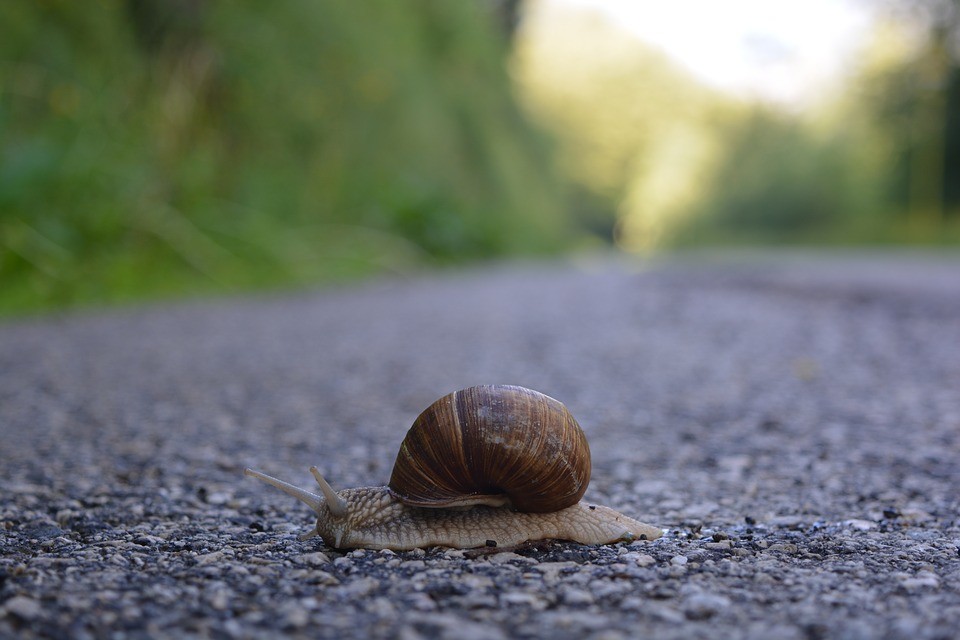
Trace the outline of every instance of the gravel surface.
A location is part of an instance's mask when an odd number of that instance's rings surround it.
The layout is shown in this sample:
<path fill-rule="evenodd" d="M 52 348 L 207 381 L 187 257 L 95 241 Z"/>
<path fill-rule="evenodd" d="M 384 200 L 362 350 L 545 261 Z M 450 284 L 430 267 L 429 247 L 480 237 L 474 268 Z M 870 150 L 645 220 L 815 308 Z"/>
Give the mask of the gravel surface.
<path fill-rule="evenodd" d="M 960 619 L 960 256 L 807 255 L 675 259 L 640 266 L 616 262 L 503 266 L 305 294 L 85 313 L 0 324 L 0 635 L 67 638 L 304 636 L 487 639 L 518 637 L 584 638 L 955 638 Z M 586 497 L 666 529 L 659 541 L 597 547 L 550 541 L 510 550 L 336 551 L 295 536 L 313 526 L 307 507 L 241 473 L 247 465 L 310 488 L 309 466 L 316 463 L 337 487 L 385 484 L 401 437 L 421 409 L 447 392 L 477 383 L 512 383 L 537 389 L 564 401 L 584 427 L 593 449 L 594 476 Z"/>

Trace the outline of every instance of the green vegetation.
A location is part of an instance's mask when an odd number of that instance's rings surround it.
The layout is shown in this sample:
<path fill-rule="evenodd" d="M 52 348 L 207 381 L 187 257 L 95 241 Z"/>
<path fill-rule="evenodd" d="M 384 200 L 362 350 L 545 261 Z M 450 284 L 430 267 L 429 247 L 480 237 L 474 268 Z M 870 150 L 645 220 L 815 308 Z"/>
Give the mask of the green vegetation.
<path fill-rule="evenodd" d="M 533 131 L 513 102 L 504 65 L 508 42 L 486 3 L 422 0 L 358 2 L 331 0 L 274 3 L 144 0 L 86 2 L 14 0 L 5 4 L 0 30 L 0 314 L 75 305 L 275 286 L 292 286 L 487 256 L 553 251 L 569 245 L 572 235 L 546 142 Z"/>
<path fill-rule="evenodd" d="M 680 246 L 769 244 L 960 244 L 960 46 L 960 2 L 956 0 L 888 0 L 897 18 L 878 23 L 874 39 L 838 90 L 796 108 L 738 100 L 704 87 L 673 62 L 612 24 L 575 10 L 548 10 L 519 35 L 515 56 L 519 85 L 528 108 L 555 134 L 567 174 L 576 184 L 594 229 L 610 228 L 619 246 L 635 252 Z"/>
<path fill-rule="evenodd" d="M 883 26 L 842 89 L 802 111 L 740 102 L 704 87 L 668 60 L 607 23 L 575 13 L 526 22 L 511 42 L 502 14 L 517 2 L 291 0 L 281 3 L 198 0 L 9 0 L 0 23 L 0 315 L 131 300 L 313 284 L 499 256 L 556 252 L 598 240 L 632 251 L 707 244 L 844 244 L 887 243 L 960 244 L 960 3 L 956 0 L 886 0 L 898 17 Z M 527 121 L 531 115 L 554 139 L 545 139 Z"/>
<path fill-rule="evenodd" d="M 910 37 L 893 24 L 880 25 L 873 42 L 837 97 L 823 101 L 811 114 L 791 115 L 768 108 L 741 108 L 733 125 L 724 128 L 724 152 L 706 194 L 690 218 L 692 224 L 676 231 L 677 242 L 740 242 L 842 244 L 889 244 L 960 245 L 960 49 L 948 47 L 949 33 L 960 34 L 960 4 L 952 0 L 929 0 L 917 4 L 954 4 L 953 23 L 927 22 L 927 38 Z"/>
<path fill-rule="evenodd" d="M 688 214 L 687 223 L 674 231 L 670 241 L 679 244 L 846 244 L 880 239 L 869 237 L 880 227 L 889 226 L 889 220 L 880 220 L 878 214 L 884 204 L 878 189 L 880 173 L 869 167 L 857 140 L 851 135 L 844 136 L 833 130 L 819 134 L 802 120 L 768 108 L 756 108 L 737 112 L 732 123 L 722 129 L 723 151 L 702 191 L 709 196 L 697 200 Z"/>

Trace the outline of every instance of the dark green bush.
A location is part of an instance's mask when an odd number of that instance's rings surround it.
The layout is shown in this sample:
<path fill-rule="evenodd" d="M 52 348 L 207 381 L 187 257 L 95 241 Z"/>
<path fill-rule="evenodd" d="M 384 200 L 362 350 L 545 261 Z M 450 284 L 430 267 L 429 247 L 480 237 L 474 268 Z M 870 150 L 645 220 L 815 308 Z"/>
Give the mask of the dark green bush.
<path fill-rule="evenodd" d="M 276 3 L 142 0 L 94 2 L 14 0 L 5 4 L 0 39 L 0 312 L 155 296 L 310 283 L 392 269 L 496 255 L 557 250 L 570 240 L 570 228 L 545 143 L 532 131 L 513 102 L 504 66 L 507 43 L 485 3 L 427 0 L 359 2 L 308 1 Z"/>

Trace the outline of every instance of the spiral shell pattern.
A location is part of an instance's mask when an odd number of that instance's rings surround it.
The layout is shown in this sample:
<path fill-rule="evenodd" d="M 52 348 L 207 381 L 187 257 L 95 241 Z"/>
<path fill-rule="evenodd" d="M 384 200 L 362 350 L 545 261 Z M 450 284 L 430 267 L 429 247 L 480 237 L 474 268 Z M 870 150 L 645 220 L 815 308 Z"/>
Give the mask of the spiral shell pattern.
<path fill-rule="evenodd" d="M 591 472 L 590 450 L 585 435 L 576 420 L 562 403 L 541 393 L 518 386 L 490 385 L 470 387 L 444 396 L 423 411 L 409 430 L 400 448 L 389 484 L 391 492 L 406 505 L 426 507 L 447 507 L 479 504 L 502 505 L 507 498 L 514 509 L 525 512 L 553 512 L 576 504 L 586 491 Z"/>

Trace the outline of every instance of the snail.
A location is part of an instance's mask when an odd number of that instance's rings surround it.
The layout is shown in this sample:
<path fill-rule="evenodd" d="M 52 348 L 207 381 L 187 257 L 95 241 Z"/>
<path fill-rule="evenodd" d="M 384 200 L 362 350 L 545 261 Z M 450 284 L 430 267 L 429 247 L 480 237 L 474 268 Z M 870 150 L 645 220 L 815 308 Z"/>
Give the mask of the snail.
<path fill-rule="evenodd" d="M 388 486 L 334 490 L 315 466 L 310 469 L 323 495 L 317 495 L 249 468 L 244 473 L 267 483 L 304 502 L 317 513 L 317 525 L 299 539 L 304 540 L 319 535 L 329 547 L 405 550 L 434 546 L 469 548 L 488 546 L 512 547 L 531 540 L 562 539 L 590 545 L 658 538 L 663 532 L 609 508 L 581 501 L 591 474 L 590 452 L 586 437 L 575 419 L 562 403 L 538 392 L 515 386 L 492 385 L 467 388 L 441 397 L 419 415 L 401 444 Z"/>

